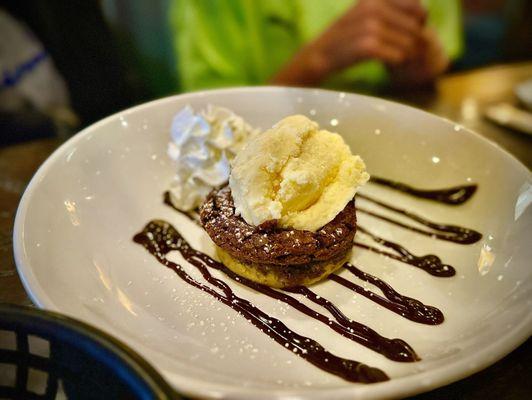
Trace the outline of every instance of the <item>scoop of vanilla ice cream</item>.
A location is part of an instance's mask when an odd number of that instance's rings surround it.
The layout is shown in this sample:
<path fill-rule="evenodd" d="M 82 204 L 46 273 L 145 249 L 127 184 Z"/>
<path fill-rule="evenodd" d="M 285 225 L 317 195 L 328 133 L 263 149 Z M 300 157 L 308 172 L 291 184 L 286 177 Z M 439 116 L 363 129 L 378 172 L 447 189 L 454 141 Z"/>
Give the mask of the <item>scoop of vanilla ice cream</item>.
<path fill-rule="evenodd" d="M 331 221 L 353 199 L 358 187 L 367 182 L 369 177 L 362 159 L 352 153 L 340 135 L 319 129 L 318 124 L 301 115 L 295 115 L 283 119 L 271 129 L 252 138 L 236 156 L 233 161 L 229 180 L 236 211 L 248 224 L 257 225 L 269 220 L 278 220 L 279 227 L 315 231 Z"/>

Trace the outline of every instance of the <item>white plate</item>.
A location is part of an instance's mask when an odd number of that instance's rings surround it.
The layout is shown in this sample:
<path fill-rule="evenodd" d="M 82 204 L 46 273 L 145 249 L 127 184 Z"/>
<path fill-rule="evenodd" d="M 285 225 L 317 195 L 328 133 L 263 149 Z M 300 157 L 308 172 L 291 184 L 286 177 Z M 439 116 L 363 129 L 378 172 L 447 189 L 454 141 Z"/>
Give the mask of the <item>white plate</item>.
<path fill-rule="evenodd" d="M 328 91 L 261 87 L 210 91 L 166 98 L 120 112 L 84 130 L 59 148 L 41 167 L 26 190 L 17 213 L 14 238 L 16 262 L 24 284 L 32 299 L 41 307 L 74 316 L 119 337 L 143 355 L 179 390 L 196 396 L 265 399 L 337 399 L 395 397 L 421 392 L 460 379 L 494 362 L 523 342 L 532 333 L 531 303 L 531 177 L 529 171 L 512 156 L 476 134 L 446 120 L 409 107 L 369 97 Z M 364 192 L 384 196 L 387 201 L 439 221 L 468 226 L 485 234 L 481 241 L 472 245 L 460 245 L 420 236 L 360 214 L 359 221 L 379 234 L 405 244 L 416 254 L 436 253 L 458 270 L 454 278 L 437 278 L 411 266 L 355 248 L 353 260 L 360 268 L 389 282 L 400 292 L 442 309 L 447 320 L 440 326 L 416 324 L 330 282 L 318 284 L 314 290 L 335 302 L 349 317 L 366 324 L 385 336 L 405 338 L 424 360 L 416 363 L 397 363 L 348 340 L 285 305 L 233 284 L 236 291 L 284 321 L 291 329 L 318 340 L 333 353 L 361 361 L 384 370 L 392 380 L 370 385 L 348 383 L 315 367 L 275 343 L 233 311 L 202 292 L 186 285 L 131 239 L 152 218 L 163 218 L 178 226 L 194 246 L 208 252 L 213 250 L 206 233 L 161 203 L 161 196 L 171 181 L 174 168 L 166 155 L 171 118 L 186 103 L 200 110 L 209 103 L 229 107 L 255 126 L 266 128 L 288 114 L 303 113 L 317 120 L 324 128 L 340 131 L 353 150 L 364 158 L 370 172 L 423 187 L 438 188 L 473 182 L 479 183 L 479 190 L 467 204 L 454 207 L 417 199 L 374 185 L 367 185 Z"/>

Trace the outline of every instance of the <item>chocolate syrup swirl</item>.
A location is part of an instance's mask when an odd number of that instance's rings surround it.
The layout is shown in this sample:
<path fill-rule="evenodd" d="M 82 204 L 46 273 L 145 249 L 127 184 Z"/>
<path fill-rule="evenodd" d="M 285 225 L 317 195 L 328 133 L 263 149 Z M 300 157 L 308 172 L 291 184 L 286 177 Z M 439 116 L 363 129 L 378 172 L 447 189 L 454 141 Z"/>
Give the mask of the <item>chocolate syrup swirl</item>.
<path fill-rule="evenodd" d="M 397 313 L 406 318 L 415 322 L 431 325 L 436 325 L 441 324 L 444 320 L 443 313 L 436 307 L 426 305 L 418 300 L 402 295 L 393 289 L 390 285 L 378 278 L 362 271 L 350 263 L 347 263 L 343 266 L 354 275 L 360 279 L 370 283 L 380 289 L 385 297 L 383 297 L 336 274 L 329 275 L 328 279 L 332 280 L 349 289 L 368 298 L 384 307 Z"/>
<path fill-rule="evenodd" d="M 239 313 L 251 323 L 278 343 L 317 367 L 351 382 L 372 383 L 388 380 L 388 376 L 382 371 L 359 362 L 335 356 L 314 340 L 298 334 L 290 329 L 279 320 L 265 313 L 247 300 L 236 295 L 225 282 L 211 275 L 208 268 L 215 265 L 222 269 L 223 265 L 204 254 L 192 248 L 179 232 L 168 223 L 164 221 L 154 220 L 147 224 L 143 231 L 134 236 L 134 241 L 142 245 L 162 264 L 173 271 L 185 282 L 205 292 Z M 165 255 L 174 250 L 179 251 L 185 260 L 198 269 L 206 281 L 221 291 L 219 292 L 211 287 L 201 283 L 189 275 L 182 266 L 167 259 Z M 382 347 L 386 348 L 387 343 L 383 343 Z M 375 340 L 379 340 L 378 336 Z"/>
<path fill-rule="evenodd" d="M 396 253 L 387 252 L 366 244 L 355 241 L 354 246 L 360 247 L 366 249 L 375 253 L 380 254 L 411 265 L 423 270 L 434 276 L 441 277 L 450 277 L 455 275 L 456 273 L 455 269 L 450 265 L 444 264 L 440 258 L 434 254 L 430 254 L 419 256 L 413 254 L 400 244 L 388 240 L 373 234 L 359 225 L 356 230 L 365 234 L 370 237 L 376 242 L 393 250 Z"/>
<path fill-rule="evenodd" d="M 459 205 L 464 203 L 470 199 L 478 189 L 476 184 L 458 186 L 450 188 L 429 190 L 415 188 L 409 185 L 399 182 L 372 175 L 369 182 L 388 187 L 416 197 L 451 205 Z"/>
<path fill-rule="evenodd" d="M 384 208 L 406 217 L 434 230 L 430 231 L 421 229 L 415 226 L 408 225 L 402 222 L 378 213 L 362 208 L 357 203 L 357 212 L 361 212 L 372 216 L 390 223 L 423 235 L 460 244 L 472 244 L 477 242 L 482 238 L 482 234 L 472 229 L 467 228 L 454 225 L 443 224 L 434 222 L 422 217 L 407 210 L 401 209 L 363 194 L 357 193 L 356 197 L 361 198 L 378 205 Z"/>
<path fill-rule="evenodd" d="M 418 361 L 419 357 L 407 343 L 400 339 L 390 339 L 382 336 L 370 328 L 347 317 L 330 301 L 306 287 L 287 288 L 282 291 L 251 281 L 234 273 L 222 264 L 207 255 L 192 248 L 179 232 L 167 222 L 153 220 L 133 240 L 142 245 L 162 264 L 171 269 L 185 282 L 205 292 L 239 313 L 255 326 L 274 340 L 317 367 L 351 382 L 371 383 L 389 380 L 388 376 L 382 371 L 353 360 L 346 359 L 333 355 L 317 342 L 291 330 L 279 320 L 265 313 L 247 300 L 236 295 L 225 282 L 211 275 L 209 268 L 220 270 L 230 278 L 250 288 L 289 305 L 306 315 L 320 322 L 345 337 L 378 352 L 391 360 L 405 362 Z M 445 320 L 442 312 L 435 307 L 424 304 L 418 300 L 402 295 L 381 279 L 362 271 L 349 262 L 343 266 L 358 278 L 379 288 L 383 295 L 377 294 L 336 274 L 332 274 L 327 278 L 412 321 L 430 325 L 440 324 Z M 395 213 L 399 214 L 431 229 L 425 230 L 357 206 L 358 211 L 420 234 L 460 244 L 472 244 L 483 238 L 479 232 L 464 227 L 435 223 L 409 211 L 395 207 L 363 194 L 357 196 Z M 353 245 L 386 256 L 422 269 L 434 276 L 449 277 L 456 273 L 452 266 L 442 263 L 440 258 L 432 254 L 416 256 L 399 244 L 380 237 L 359 226 L 358 230 L 379 244 L 392 250 L 388 252 L 363 243 L 354 242 Z M 378 177 L 372 177 L 371 182 L 388 187 L 421 198 L 452 205 L 462 204 L 471 198 L 477 189 L 476 184 L 437 190 L 426 190 L 414 188 L 406 184 Z M 166 254 L 174 250 L 179 251 L 185 260 L 199 270 L 205 280 L 219 290 L 193 279 L 179 264 L 167 260 Z M 201 226 L 197 210 L 188 212 L 175 207 L 171 201 L 169 192 L 164 192 L 164 203 Z M 314 310 L 287 293 L 299 294 L 328 311 L 333 318 Z"/>

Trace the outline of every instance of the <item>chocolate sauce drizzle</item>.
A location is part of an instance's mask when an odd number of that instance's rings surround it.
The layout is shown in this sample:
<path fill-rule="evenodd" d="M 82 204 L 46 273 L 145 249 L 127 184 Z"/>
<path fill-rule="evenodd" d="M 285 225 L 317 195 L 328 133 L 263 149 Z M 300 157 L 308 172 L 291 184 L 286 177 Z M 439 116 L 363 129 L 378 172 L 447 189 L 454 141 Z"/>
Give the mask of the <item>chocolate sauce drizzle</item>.
<path fill-rule="evenodd" d="M 382 371 L 359 362 L 339 357 L 329 352 L 321 345 L 312 339 L 298 334 L 290 329 L 279 320 L 265 313 L 247 300 L 236 295 L 225 282 L 211 275 L 207 267 L 218 266 L 222 269 L 223 265 L 204 254 L 192 248 L 179 232 L 168 223 L 164 221 L 154 220 L 147 224 L 143 231 L 134 236 L 134 241 L 142 245 L 162 264 L 172 270 L 185 282 L 205 292 L 239 313 L 255 326 L 281 345 L 289 349 L 302 358 L 319 368 L 351 382 L 372 383 L 388 380 L 388 376 Z M 167 259 L 165 255 L 174 250 L 179 251 L 185 260 L 198 269 L 206 281 L 219 289 L 221 293 L 207 285 L 200 283 L 186 272 L 182 266 Z M 388 343 L 384 342 L 381 347 L 387 348 Z M 374 340 L 378 341 L 383 337 L 377 336 Z"/>
<path fill-rule="evenodd" d="M 450 205 L 459 205 L 464 203 L 472 197 L 476 191 L 478 186 L 475 184 L 458 186 L 450 188 L 442 189 L 428 190 L 415 188 L 409 185 L 399 182 L 372 175 L 369 182 L 388 187 L 401 192 L 420 198 L 443 203 Z"/>
<path fill-rule="evenodd" d="M 456 274 L 455 268 L 448 264 L 444 264 L 440 258 L 434 254 L 430 254 L 419 256 L 414 255 L 411 252 L 401 245 L 378 236 L 370 232 L 366 229 L 360 226 L 358 226 L 356 231 L 361 232 L 370 237 L 376 242 L 393 250 L 396 253 L 387 252 L 360 242 L 355 241 L 353 245 L 394 259 L 403 262 L 421 269 L 434 276 L 441 277 L 450 277 Z"/>
<path fill-rule="evenodd" d="M 357 203 L 357 212 L 361 212 L 372 216 L 390 223 L 423 235 L 460 244 L 472 244 L 477 242 L 482 238 L 482 234 L 472 229 L 467 228 L 454 225 L 443 224 L 434 222 L 422 217 L 407 210 L 401 209 L 373 198 L 367 195 L 357 193 L 357 198 L 361 198 L 378 205 L 384 208 L 406 217 L 434 230 L 430 231 L 421 229 L 415 226 L 409 225 L 381 214 L 362 208 Z"/>
<path fill-rule="evenodd" d="M 385 297 L 381 296 L 338 275 L 334 274 L 329 275 L 328 279 L 332 280 L 349 289 L 368 298 L 384 307 L 393 311 L 410 320 L 424 324 L 435 325 L 441 324 L 444 320 L 443 313 L 436 307 L 426 305 L 418 300 L 402 295 L 393 289 L 390 285 L 378 278 L 362 271 L 350 263 L 346 263 L 343 267 L 360 279 L 370 283 L 380 289 Z"/>
<path fill-rule="evenodd" d="M 403 340 L 383 337 L 369 327 L 348 318 L 330 301 L 306 287 L 287 288 L 280 291 L 239 276 L 209 256 L 192 248 L 179 232 L 166 221 L 154 220 L 147 224 L 143 231 L 135 235 L 134 241 L 142 245 L 162 264 L 171 269 L 185 282 L 205 292 L 236 311 L 251 323 L 278 343 L 319 368 L 351 382 L 371 383 L 389 380 L 388 376 L 382 371 L 359 362 L 335 356 L 326 350 L 317 342 L 291 330 L 279 320 L 265 313 L 247 300 L 236 295 L 225 282 L 211 275 L 209 267 L 224 272 L 228 277 L 250 288 L 289 305 L 306 315 L 318 321 L 347 338 L 371 349 L 394 361 L 408 362 L 420 360 L 414 350 Z M 432 325 L 441 324 L 444 320 L 443 313 L 437 308 L 400 294 L 384 281 L 359 269 L 347 262 L 344 267 L 358 278 L 375 286 L 382 292 L 382 296 L 336 274 L 332 274 L 327 278 L 412 321 Z M 435 223 L 407 210 L 401 209 L 359 193 L 357 196 L 395 213 L 399 214 L 433 230 L 429 231 L 399 221 L 378 213 L 356 206 L 358 211 L 420 234 L 460 244 L 472 244 L 483 238 L 479 232 L 464 227 Z M 355 241 L 353 245 L 386 256 L 422 269 L 434 276 L 449 277 L 456 273 L 452 266 L 442 263 L 440 258 L 432 254 L 416 256 L 399 244 L 380 237 L 359 226 L 358 230 L 379 244 L 394 251 L 389 252 Z M 462 204 L 471 198 L 477 189 L 477 185 L 465 185 L 446 189 L 430 190 L 417 189 L 406 184 L 373 176 L 370 181 L 416 197 L 451 205 Z M 179 251 L 185 260 L 198 269 L 205 280 L 219 290 L 198 281 L 189 275 L 182 266 L 167 259 L 165 255 L 174 250 Z M 170 192 L 164 192 L 164 203 L 201 226 L 198 211 L 187 212 L 174 206 L 170 199 Z M 332 314 L 332 319 L 302 303 L 286 293 L 300 294 Z"/>

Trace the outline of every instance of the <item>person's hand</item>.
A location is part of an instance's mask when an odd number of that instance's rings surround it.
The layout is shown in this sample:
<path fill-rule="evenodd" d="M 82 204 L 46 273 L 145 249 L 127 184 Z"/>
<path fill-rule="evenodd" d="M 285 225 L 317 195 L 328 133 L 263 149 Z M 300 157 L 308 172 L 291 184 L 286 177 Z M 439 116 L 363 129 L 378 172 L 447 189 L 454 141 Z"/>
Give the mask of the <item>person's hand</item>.
<path fill-rule="evenodd" d="M 423 35 L 426 13 L 418 0 L 360 0 L 356 5 L 352 7 L 315 40 L 301 50 L 288 65 L 284 68 L 273 78 L 273 82 L 278 83 L 302 85 L 319 83 L 332 73 L 343 69 L 363 60 L 372 59 L 377 59 L 388 65 L 395 66 L 402 64 L 415 57 L 419 57 L 419 46 L 424 40 Z"/>
<path fill-rule="evenodd" d="M 449 65 L 450 61 L 443 48 L 438 38 L 433 30 L 428 27 L 423 30 L 422 37 L 422 42 L 412 58 L 409 59 L 404 63 L 390 68 L 393 84 L 398 87 L 407 86 L 418 85 L 430 82 L 436 77 L 444 72 Z"/>

